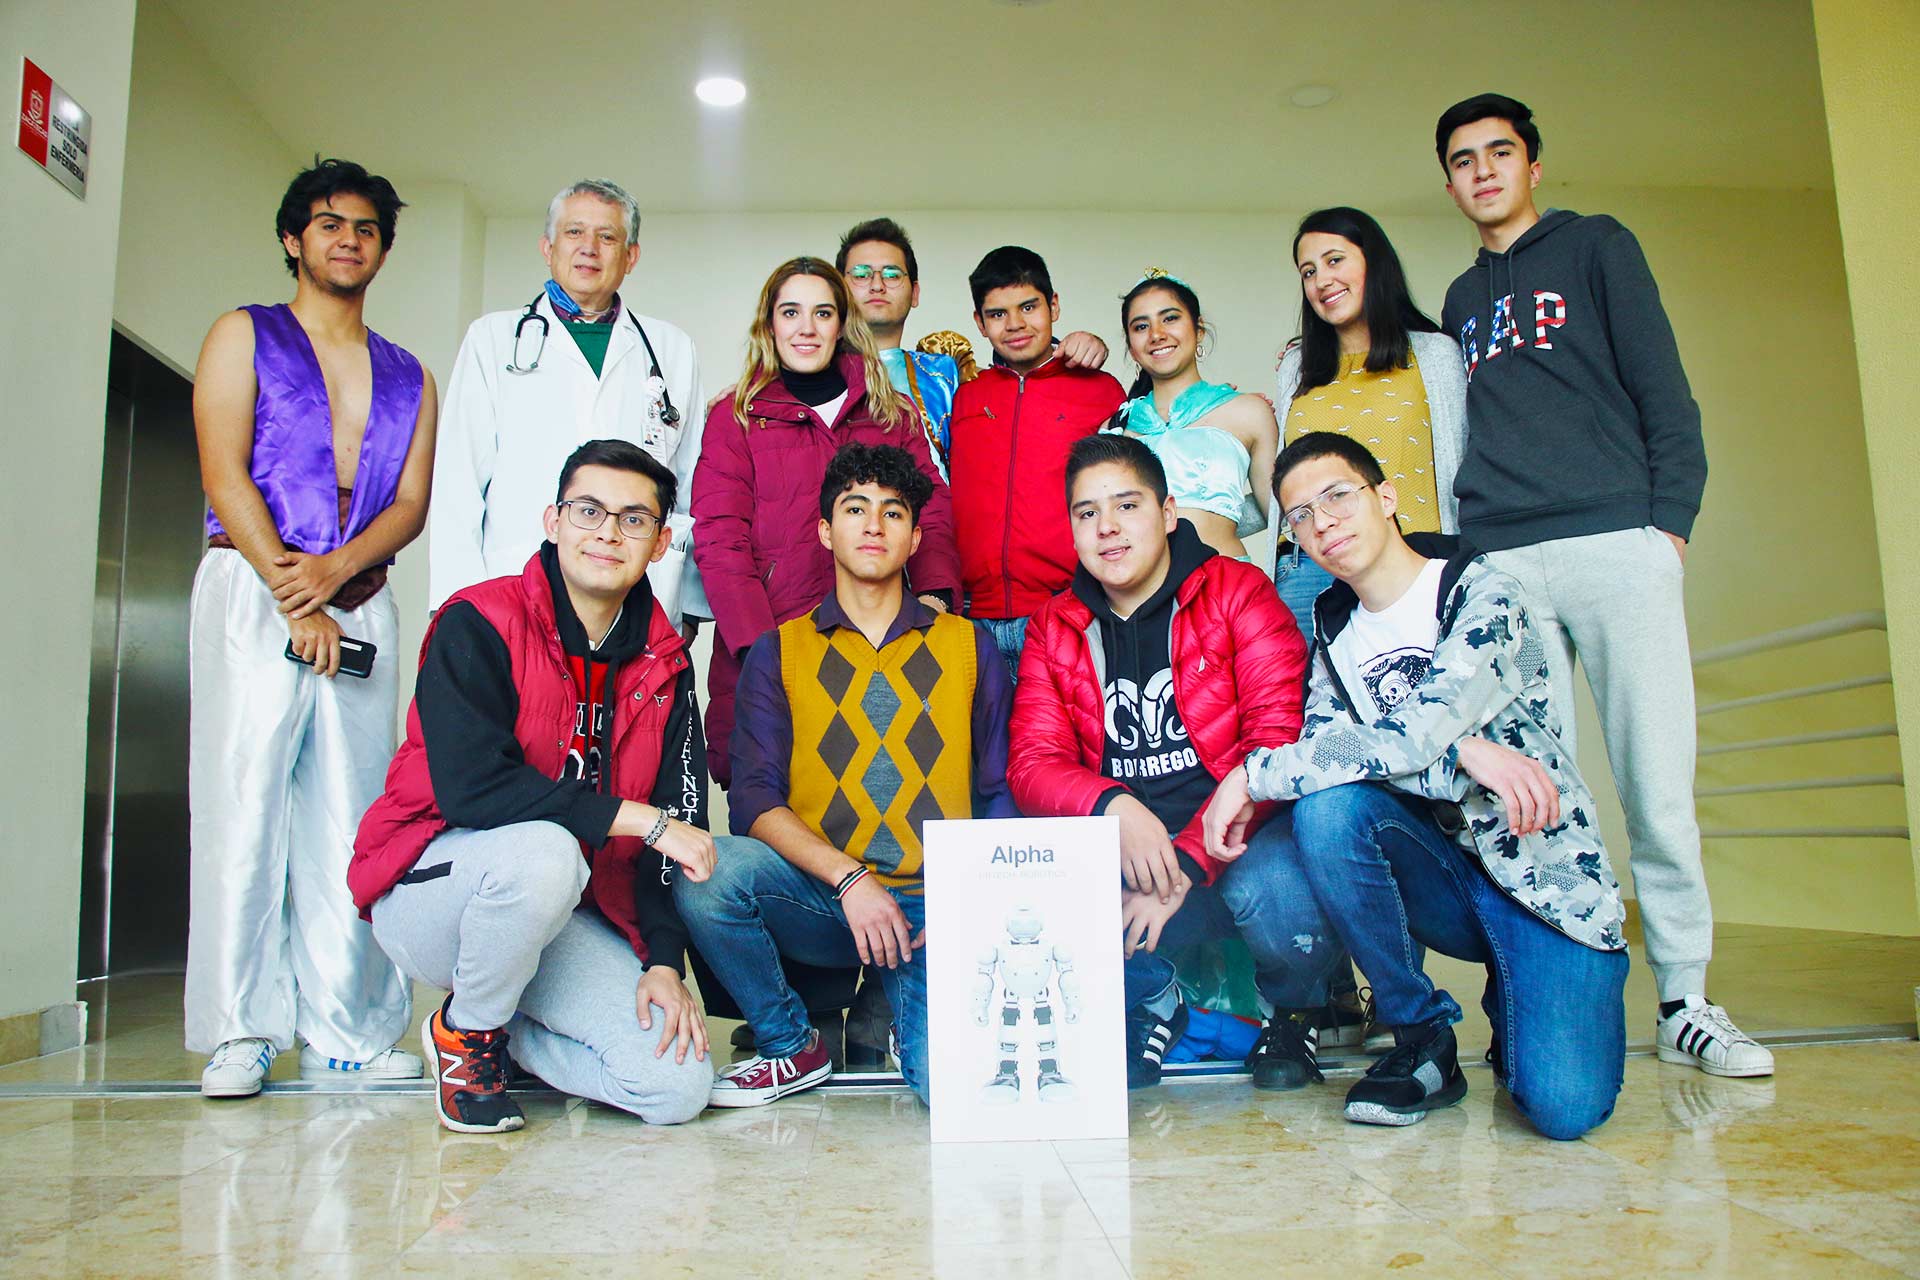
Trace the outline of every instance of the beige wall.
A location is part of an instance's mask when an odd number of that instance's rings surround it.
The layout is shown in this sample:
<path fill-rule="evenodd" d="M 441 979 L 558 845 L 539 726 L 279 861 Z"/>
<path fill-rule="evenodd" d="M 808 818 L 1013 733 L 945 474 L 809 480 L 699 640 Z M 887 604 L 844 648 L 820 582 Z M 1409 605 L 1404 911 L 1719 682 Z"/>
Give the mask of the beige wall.
<path fill-rule="evenodd" d="M 1886 566 L 1886 605 L 1906 777 L 1909 781 L 1905 816 L 1910 830 L 1920 831 L 1920 571 L 1913 553 L 1920 540 L 1920 437 L 1913 429 L 1914 407 L 1920 403 L 1920 371 L 1912 352 L 1920 284 L 1920 253 L 1916 253 L 1913 219 L 1920 183 L 1920 7 L 1908 0 L 1813 0 L 1837 198 L 1858 348 L 1858 374 L 1882 553 Z M 1907 842 L 1911 886 L 1914 879 L 1912 841 Z"/>
<path fill-rule="evenodd" d="M 245 304 L 291 297 L 292 286 L 274 235 L 275 210 L 299 159 L 207 57 L 166 3 L 142 2 L 136 26 L 128 126 L 129 147 L 114 299 L 114 321 L 149 350 L 190 377 L 207 330 L 220 312 Z"/>
<path fill-rule="evenodd" d="M 0 6 L 0 83 L 17 95 L 22 57 L 31 57 L 92 116 L 88 194 L 79 201 L 16 149 L 10 131 L 0 163 L 0 204 L 8 234 L 0 238 L 0 383 L 10 464 L 0 470 L 0 503 L 12 534 L 4 559 L 5 597 L 15 605 L 0 612 L 0 668 L 5 704 L 0 716 L 0 811 L 7 815 L 0 860 L 0 1018 L 74 999 L 90 633 L 106 382 L 134 23 L 133 0 L 77 0 L 57 6 L 8 0 Z"/>

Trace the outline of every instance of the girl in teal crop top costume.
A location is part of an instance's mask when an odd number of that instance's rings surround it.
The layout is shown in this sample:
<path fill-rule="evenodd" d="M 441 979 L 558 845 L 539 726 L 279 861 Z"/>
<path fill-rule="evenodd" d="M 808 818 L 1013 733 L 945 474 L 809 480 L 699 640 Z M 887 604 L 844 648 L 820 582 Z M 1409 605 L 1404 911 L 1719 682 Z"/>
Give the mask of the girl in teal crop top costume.
<path fill-rule="evenodd" d="M 1152 270 L 1122 299 L 1122 320 L 1129 351 L 1141 370 L 1129 401 L 1111 425 L 1143 440 L 1161 460 L 1180 516 L 1190 521 L 1201 538 L 1219 552 L 1242 560 L 1249 557 L 1242 539 L 1264 529 L 1279 433 L 1272 405 L 1264 398 L 1200 379 L 1197 350 L 1204 325 L 1197 296 L 1183 280 Z"/>

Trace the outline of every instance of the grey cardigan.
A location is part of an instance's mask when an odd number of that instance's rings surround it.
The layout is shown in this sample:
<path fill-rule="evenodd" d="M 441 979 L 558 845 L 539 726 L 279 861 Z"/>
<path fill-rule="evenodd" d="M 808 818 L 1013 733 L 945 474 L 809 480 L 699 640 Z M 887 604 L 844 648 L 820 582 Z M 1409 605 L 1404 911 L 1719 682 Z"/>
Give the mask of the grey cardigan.
<path fill-rule="evenodd" d="M 1467 386 L 1461 350 L 1452 338 L 1440 333 L 1414 332 L 1410 336 L 1415 358 L 1426 390 L 1434 453 L 1436 487 L 1442 533 L 1452 535 L 1458 533 L 1458 509 L 1453 483 L 1465 449 L 1467 432 L 1466 411 Z M 1296 342 L 1285 351 L 1278 370 L 1276 406 L 1284 444 L 1287 412 L 1300 378 L 1301 353 Z M 1268 527 L 1281 536 L 1277 490 L 1269 511 Z"/>

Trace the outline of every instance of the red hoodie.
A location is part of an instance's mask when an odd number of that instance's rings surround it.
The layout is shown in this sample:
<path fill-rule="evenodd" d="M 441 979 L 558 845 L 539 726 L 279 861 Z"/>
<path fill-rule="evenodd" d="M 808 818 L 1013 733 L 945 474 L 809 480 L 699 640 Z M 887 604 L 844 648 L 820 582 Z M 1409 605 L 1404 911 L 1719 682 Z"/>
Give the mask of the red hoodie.
<path fill-rule="evenodd" d="M 1076 565 L 1065 495 L 1065 463 L 1073 442 L 1098 430 L 1126 400 L 1120 382 L 1105 372 L 1071 369 L 1057 355 L 1025 377 L 1004 366 L 989 367 L 958 389 L 952 411 L 950 469 L 955 528 L 969 617 L 996 619 L 1028 616 L 1069 583 Z"/>

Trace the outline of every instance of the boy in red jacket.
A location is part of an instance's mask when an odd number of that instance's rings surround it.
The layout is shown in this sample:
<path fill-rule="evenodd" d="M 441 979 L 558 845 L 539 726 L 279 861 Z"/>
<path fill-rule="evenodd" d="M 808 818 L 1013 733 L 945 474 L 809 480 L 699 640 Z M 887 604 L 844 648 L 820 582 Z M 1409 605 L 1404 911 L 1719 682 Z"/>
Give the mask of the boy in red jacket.
<path fill-rule="evenodd" d="M 950 471 L 955 527 L 966 599 L 963 612 L 991 631 L 1010 668 L 1016 671 L 1028 616 L 1067 585 L 1075 570 L 1074 546 L 1059 500 L 1069 447 L 1104 424 L 1126 399 L 1122 387 L 1109 373 L 1071 366 L 1052 337 L 1060 306 L 1044 261 L 1030 250 L 1009 245 L 986 254 L 969 278 L 977 326 L 996 352 L 994 364 L 957 390 L 952 409 Z"/>
<path fill-rule="evenodd" d="M 1064 464 L 1072 540 L 1079 561 L 1070 588 L 1032 615 L 1015 695 L 1008 776 L 1018 808 L 1033 816 L 1114 815 L 1120 822 L 1130 1087 L 1151 1085 L 1188 1021 L 1173 967 L 1157 950 L 1239 934 L 1253 955 L 1265 1026 L 1247 1060 L 1256 1088 L 1293 1090 L 1319 1078 L 1315 1023 L 1339 949 L 1299 867 L 1287 814 L 1270 807 L 1245 856 L 1224 866 L 1206 852 L 1200 819 L 1219 782 L 1258 747 L 1290 744 L 1300 736 L 1305 645 L 1268 579 L 1254 566 L 1215 554 L 1175 512 L 1160 459 L 1137 438 L 1105 433 L 1075 442 Z"/>
<path fill-rule="evenodd" d="M 662 523 L 674 508 L 674 474 L 636 444 L 599 439 L 570 456 L 544 520 L 547 540 L 520 573 L 457 591 L 436 613 L 425 643 L 405 741 L 388 769 L 385 791 L 361 820 L 347 882 L 377 941 L 408 977 L 453 991 L 421 1028 L 443 1126 L 462 1133 L 519 1129 L 525 1118 L 506 1090 L 509 1038 L 515 1060 L 555 1087 L 665 1124 L 685 1121 L 703 1109 L 713 1080 L 704 1022 L 683 982 L 687 933 L 672 900 L 674 878 L 705 879 L 715 866 L 715 841 L 704 830 L 707 775 L 692 669 L 682 637 L 653 598 L 645 573 L 668 547 Z"/>

